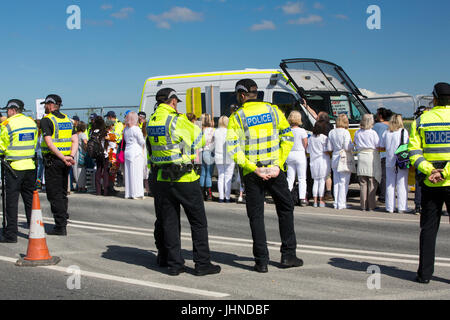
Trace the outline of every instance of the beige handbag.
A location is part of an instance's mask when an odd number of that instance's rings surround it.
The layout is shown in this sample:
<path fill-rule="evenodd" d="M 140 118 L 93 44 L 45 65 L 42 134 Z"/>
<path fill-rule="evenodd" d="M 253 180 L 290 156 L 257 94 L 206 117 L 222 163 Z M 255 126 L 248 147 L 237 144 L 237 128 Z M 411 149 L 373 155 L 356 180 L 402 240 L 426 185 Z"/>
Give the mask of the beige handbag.
<path fill-rule="evenodd" d="M 353 155 L 352 153 L 344 150 L 341 150 L 339 156 L 339 160 L 337 170 L 340 173 L 356 173 L 356 166 Z"/>

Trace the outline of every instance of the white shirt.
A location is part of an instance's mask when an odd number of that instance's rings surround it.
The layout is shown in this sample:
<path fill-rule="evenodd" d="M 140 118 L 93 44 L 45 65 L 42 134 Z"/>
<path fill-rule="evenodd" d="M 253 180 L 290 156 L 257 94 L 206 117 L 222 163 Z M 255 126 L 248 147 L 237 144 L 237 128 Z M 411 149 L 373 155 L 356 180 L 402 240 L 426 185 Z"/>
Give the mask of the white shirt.
<path fill-rule="evenodd" d="M 294 135 L 294 145 L 291 151 L 303 151 L 304 153 L 305 149 L 303 143 L 303 139 L 308 138 L 307 132 L 302 128 L 293 128 L 292 131 Z"/>
<path fill-rule="evenodd" d="M 353 145 L 349 131 L 343 128 L 338 128 L 330 131 L 328 138 L 328 142 L 327 149 L 333 151 L 332 160 L 332 169 L 336 169 L 338 166 L 340 155 L 340 151 L 343 150 L 348 151 L 352 151 Z"/>
<path fill-rule="evenodd" d="M 203 130 L 203 134 L 205 138 L 205 146 L 203 147 L 203 151 L 213 151 L 214 149 L 214 133 L 215 129 L 211 127 L 208 127 Z"/>
<path fill-rule="evenodd" d="M 389 128 L 389 126 L 382 122 L 378 122 L 374 124 L 373 130 L 377 132 L 380 141 L 383 135 Z M 386 153 L 384 152 L 380 152 L 381 159 L 386 157 Z"/>
<path fill-rule="evenodd" d="M 402 130 L 403 130 L 404 134 L 404 144 L 408 143 L 409 139 L 409 135 L 406 129 L 402 129 L 392 132 L 388 130 L 384 132 L 382 138 L 380 142 L 381 147 L 386 149 L 386 167 L 390 168 L 395 167 L 396 162 L 396 158 L 395 153 L 400 145 L 401 141 L 401 134 Z"/>
<path fill-rule="evenodd" d="M 357 148 L 357 150 L 370 149 L 375 149 L 379 148 L 380 140 L 377 133 L 373 129 L 365 130 L 361 129 L 356 132 L 355 137 L 355 144 Z"/>
<path fill-rule="evenodd" d="M 328 149 L 328 139 L 325 135 L 321 134 L 322 135 L 316 136 L 312 135 L 308 140 L 308 145 L 307 150 L 310 155 L 310 161 L 312 162 L 316 160 L 317 159 L 322 158 L 325 152 L 328 151 L 332 151 Z"/>
<path fill-rule="evenodd" d="M 215 159 L 215 163 L 218 164 L 231 164 L 232 162 L 227 152 L 226 138 L 227 134 L 227 128 L 218 128 L 214 133 L 214 141 Z"/>

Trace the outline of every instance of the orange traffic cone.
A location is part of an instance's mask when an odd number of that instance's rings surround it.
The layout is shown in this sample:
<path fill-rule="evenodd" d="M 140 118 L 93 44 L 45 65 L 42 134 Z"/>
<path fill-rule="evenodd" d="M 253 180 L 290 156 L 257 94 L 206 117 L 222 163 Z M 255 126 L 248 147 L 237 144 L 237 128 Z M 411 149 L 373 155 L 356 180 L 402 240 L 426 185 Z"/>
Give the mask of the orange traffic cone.
<path fill-rule="evenodd" d="M 28 248 L 26 257 L 20 259 L 16 262 L 16 266 L 30 266 L 28 267 L 55 265 L 62 260 L 58 257 L 51 257 L 47 245 L 44 226 L 40 204 L 39 195 L 37 191 L 34 190 L 32 208 Z"/>

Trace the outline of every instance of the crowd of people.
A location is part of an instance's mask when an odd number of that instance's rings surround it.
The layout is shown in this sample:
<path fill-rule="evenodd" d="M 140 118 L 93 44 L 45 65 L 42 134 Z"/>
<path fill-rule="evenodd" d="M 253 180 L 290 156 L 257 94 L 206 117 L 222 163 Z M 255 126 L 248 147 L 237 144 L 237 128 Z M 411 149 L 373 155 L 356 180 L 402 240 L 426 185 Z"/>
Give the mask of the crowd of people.
<path fill-rule="evenodd" d="M 318 113 L 314 127 L 310 135 L 302 126 L 302 114 L 297 111 L 292 111 L 287 118 L 294 136 L 294 145 L 286 161 L 287 180 L 295 203 L 300 206 L 326 207 L 326 200 L 332 200 L 334 209 L 341 210 L 349 208 L 347 201 L 351 176 L 356 174 L 360 189 L 360 209 L 364 211 L 382 210 L 383 203 L 387 213 L 420 213 L 420 190 L 417 190 L 414 209 L 408 207 L 408 180 L 409 166 L 398 168 L 396 152 L 399 146 L 407 144 L 409 139 L 408 131 L 404 128 L 402 116 L 384 108 L 378 108 L 376 115 L 367 114 L 362 117 L 359 129 L 352 138 L 349 129 L 349 120 L 346 114 L 338 115 L 333 127 L 327 112 Z M 83 123 L 76 115 L 73 120 L 79 142 L 78 152 L 71 172 L 70 191 L 87 193 L 86 174 L 88 169 L 95 170 L 95 191 L 97 195 L 114 196 L 118 194 L 115 185 L 125 187 L 125 199 L 144 199 L 152 194 L 148 181 L 151 171 L 149 163 L 147 136 L 147 115 L 143 112 L 138 113 L 129 111 L 125 112 L 124 125 L 118 120 L 115 113 L 111 111 L 104 118 L 95 114 L 90 115 L 90 124 Z M 244 186 L 241 182 L 241 173 L 227 151 L 226 141 L 229 119 L 226 115 L 219 118 L 217 128 L 214 119 L 210 114 L 202 114 L 199 119 L 193 114 L 186 114 L 189 120 L 201 128 L 206 144 L 197 153 L 195 162 L 200 166 L 200 183 L 205 201 L 216 201 L 229 204 L 232 200 L 233 185 L 237 189 L 236 202 L 244 203 Z M 38 148 L 37 186 L 44 189 L 42 156 Z M 97 141 L 102 150 L 97 157 L 89 156 L 88 143 L 91 139 Z M 213 197 L 213 177 L 216 173 L 218 198 Z M 355 153 L 358 158 L 358 166 L 354 160 Z"/>

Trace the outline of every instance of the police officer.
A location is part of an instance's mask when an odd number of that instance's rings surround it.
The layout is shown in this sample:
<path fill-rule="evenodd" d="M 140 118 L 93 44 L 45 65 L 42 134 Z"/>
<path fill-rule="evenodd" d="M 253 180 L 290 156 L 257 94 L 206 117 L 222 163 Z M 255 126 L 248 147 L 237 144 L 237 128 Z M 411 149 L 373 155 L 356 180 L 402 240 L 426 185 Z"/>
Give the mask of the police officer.
<path fill-rule="evenodd" d="M 151 162 L 158 168 L 155 192 L 155 209 L 161 221 L 164 240 L 164 248 L 166 249 L 168 270 L 169 275 L 176 276 L 185 271 L 183 259 L 181 255 L 180 224 L 180 205 L 183 207 L 191 226 L 193 245 L 193 259 L 195 263 L 195 275 L 200 276 L 219 273 L 222 269 L 217 265 L 213 265 L 210 260 L 210 252 L 208 239 L 207 222 L 203 200 L 199 182 L 199 176 L 195 170 L 192 162 L 195 158 L 195 152 L 191 153 L 191 149 L 197 149 L 205 144 L 201 131 L 188 120 L 186 116 L 178 113 L 177 106 L 181 101 L 174 90 L 169 88 L 160 90 L 157 94 L 156 99 L 159 105 L 149 122 L 148 133 L 152 151 Z M 182 146 L 189 146 L 187 149 Z"/>
<path fill-rule="evenodd" d="M 28 224 L 30 224 L 33 196 L 36 184 L 36 167 L 34 159 L 38 135 L 37 126 L 34 120 L 22 114 L 24 110 L 24 103 L 20 100 L 14 99 L 9 101 L 6 107 L 8 119 L 1 124 L 0 145 L 0 154 L 6 162 L 8 169 L 4 170 L 5 177 L 6 205 L 6 221 L 7 223 L 2 241 L 6 243 L 17 243 L 18 225 L 18 205 L 19 195 L 21 195 L 24 202 L 25 211 Z"/>
<path fill-rule="evenodd" d="M 289 125 L 283 113 L 274 105 L 257 100 L 257 85 L 252 79 L 245 79 L 238 82 L 236 86 L 236 92 L 238 103 L 243 106 L 231 115 L 228 128 L 227 139 L 227 149 L 232 158 L 243 170 L 246 199 L 247 214 L 249 218 L 253 241 L 253 252 L 256 262 L 254 270 L 261 273 L 268 272 L 269 253 L 267 247 L 267 243 L 264 222 L 264 200 L 265 190 L 270 192 L 275 202 L 279 223 L 282 244 L 281 249 L 282 256 L 281 265 L 286 268 L 303 266 L 303 261 L 296 257 L 296 239 L 293 214 L 294 206 L 288 187 L 286 175 L 283 170 L 286 159 L 293 146 L 294 138 Z"/>
<path fill-rule="evenodd" d="M 68 207 L 67 188 L 68 190 L 68 176 L 71 168 L 75 163 L 74 157 L 78 149 L 78 138 L 71 121 L 66 115 L 60 112 L 60 108 L 62 104 L 61 96 L 50 94 L 42 104 L 45 104 L 46 115 L 41 121 L 41 127 L 43 138 L 41 146 L 44 161 L 47 198 L 51 205 L 51 210 L 55 220 L 55 224 L 54 229 L 48 232 L 49 235 L 66 236 L 67 232 L 66 227 L 69 216 L 67 211 Z"/>
<path fill-rule="evenodd" d="M 421 205 L 422 209 L 420 220 L 421 233 L 420 234 L 420 253 L 419 266 L 417 274 L 416 281 L 422 283 L 428 283 L 432 277 L 434 269 L 436 238 L 439 228 L 442 212 L 444 202 L 450 203 L 450 84 L 446 83 L 439 83 L 435 85 L 433 94 L 435 107 L 431 110 L 423 114 L 412 124 L 409 145 L 409 150 L 411 163 L 423 174 L 425 178 L 421 183 L 422 191 Z"/>
<path fill-rule="evenodd" d="M 109 111 L 105 117 L 109 120 L 113 121 L 114 123 L 113 131 L 116 136 L 116 141 L 119 142 L 122 140 L 123 136 L 124 127 L 123 123 L 118 120 L 115 112 L 113 111 Z"/>

